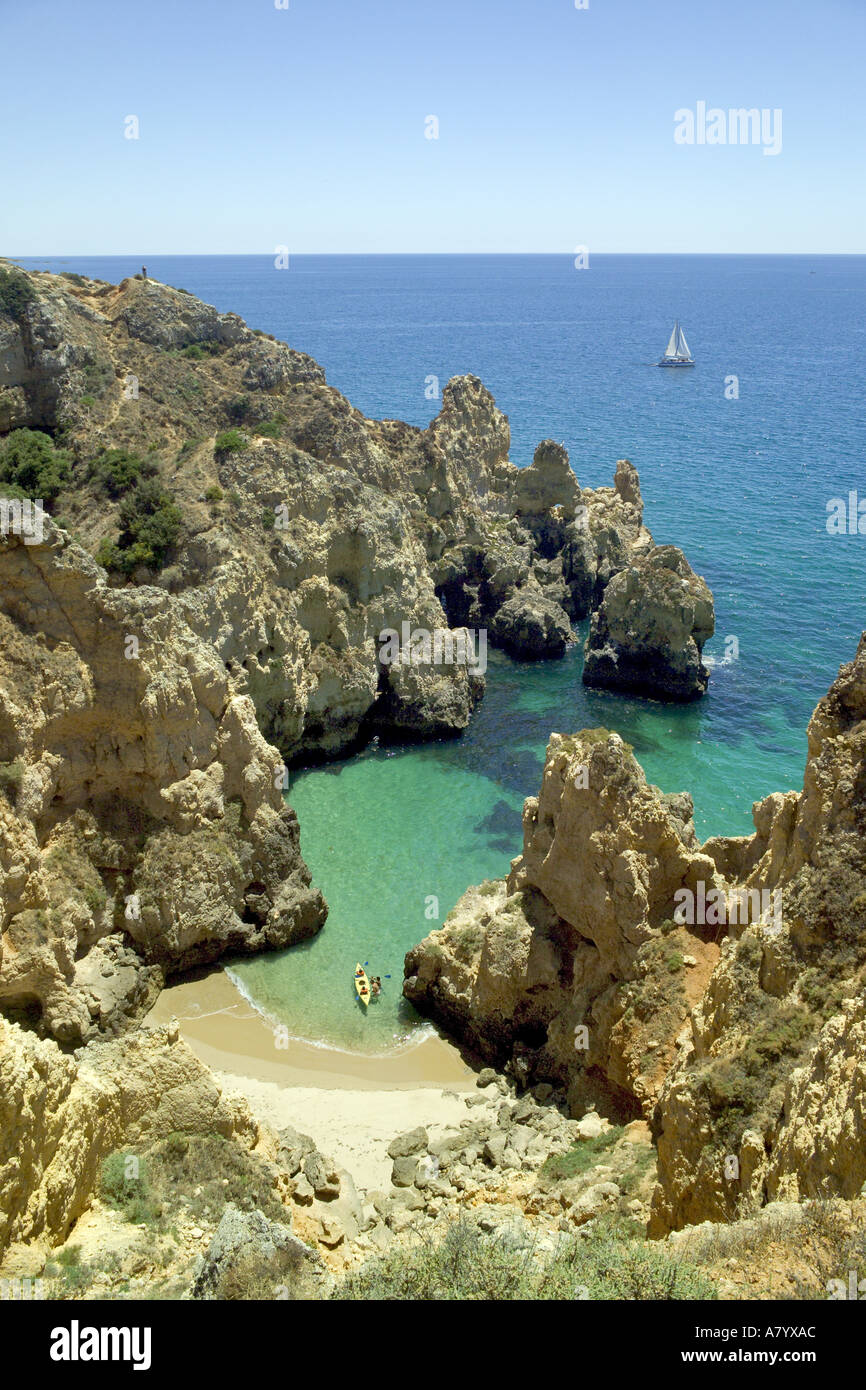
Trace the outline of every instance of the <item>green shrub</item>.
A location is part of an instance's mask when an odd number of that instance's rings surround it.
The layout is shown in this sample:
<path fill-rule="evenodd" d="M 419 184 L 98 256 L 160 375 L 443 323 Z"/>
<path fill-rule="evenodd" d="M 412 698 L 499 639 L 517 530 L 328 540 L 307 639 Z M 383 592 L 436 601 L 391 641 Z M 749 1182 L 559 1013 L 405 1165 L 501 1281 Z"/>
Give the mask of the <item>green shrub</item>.
<path fill-rule="evenodd" d="M 47 504 L 54 500 L 68 481 L 71 471 L 71 455 L 65 450 L 56 448 L 53 440 L 44 432 L 27 429 L 19 429 L 10 433 L 0 444 L 0 483 L 23 489 L 22 495 L 41 499 Z"/>
<path fill-rule="evenodd" d="M 663 1246 L 631 1238 L 623 1232 L 590 1230 L 584 1237 L 563 1236 L 553 1253 L 535 1258 L 531 1245 L 519 1246 L 506 1239 L 485 1236 L 469 1219 L 463 1218 L 452 1224 L 440 1242 L 422 1234 L 414 1244 L 401 1246 L 348 1275 L 331 1296 L 334 1300 L 435 1301 L 617 1300 L 638 1301 L 716 1299 L 713 1283 L 687 1260 L 671 1256 Z"/>
<path fill-rule="evenodd" d="M 279 415 L 271 419 L 263 421 L 255 426 L 255 431 L 258 435 L 273 439 L 280 439 L 285 421 L 283 416 Z"/>
<path fill-rule="evenodd" d="M 0 267 L 0 309 L 15 320 L 20 320 L 23 316 L 28 304 L 38 297 L 29 279 L 21 271 L 14 268 Z"/>
<path fill-rule="evenodd" d="M 757 1117 L 757 1128 L 763 1127 L 762 1110 L 774 1089 L 783 1081 L 814 1034 L 818 1020 L 802 1004 L 786 1004 L 778 1007 L 756 1025 L 744 1048 L 736 1056 L 713 1059 L 702 1072 L 703 1087 L 715 1122 L 714 1127 L 716 1138 L 732 1147 L 738 1142 L 753 1116 Z"/>
<path fill-rule="evenodd" d="M 223 500 L 224 496 L 223 490 L 217 485 L 212 485 L 205 491 L 204 496 L 205 500 L 210 503 L 217 503 Z"/>
<path fill-rule="evenodd" d="M 180 355 L 189 360 L 198 361 L 202 360 L 206 357 L 216 355 L 220 349 L 220 345 L 209 340 L 205 340 L 200 342 L 195 342 L 180 350 Z"/>
<path fill-rule="evenodd" d="M 557 1181 L 564 1181 L 577 1176 L 595 1165 L 599 1156 L 614 1145 L 622 1134 L 622 1127 L 614 1127 L 593 1139 L 582 1141 L 563 1154 L 548 1155 L 540 1171 L 541 1175 Z"/>
<path fill-rule="evenodd" d="M 144 459 L 124 448 L 110 448 L 105 450 L 96 458 L 91 466 L 91 476 L 95 477 L 106 492 L 113 497 L 118 497 L 133 487 L 140 479 L 155 476 L 158 467 L 153 459 Z"/>
<path fill-rule="evenodd" d="M 214 452 L 217 457 L 224 456 L 243 451 L 247 446 L 247 439 L 238 429 L 230 429 L 217 435 L 214 444 Z"/>
<path fill-rule="evenodd" d="M 243 395 L 233 399 L 227 403 L 226 409 L 226 413 L 231 420 L 236 424 L 240 424 L 249 419 L 253 409 L 253 403 L 249 397 Z"/>
<path fill-rule="evenodd" d="M 115 1208 L 132 1224 L 154 1224 L 158 1222 L 163 1210 L 162 1204 L 150 1189 L 147 1169 L 144 1159 L 121 1153 L 112 1153 L 103 1160 L 100 1187 L 100 1196 L 105 1203 Z M 137 1175 L 131 1170 L 133 1157 L 137 1170 Z"/>
<path fill-rule="evenodd" d="M 156 479 L 149 478 L 138 481 L 133 491 L 124 498 L 120 506 L 119 515 L 122 529 L 116 543 L 104 539 L 97 552 L 97 561 L 107 569 L 130 575 L 140 566 L 156 570 L 162 568 L 170 551 L 180 535 L 183 519 L 171 493 L 164 489 Z"/>
<path fill-rule="evenodd" d="M 485 934 L 483 927 L 479 923 L 471 922 L 455 931 L 453 935 L 454 953 L 457 958 L 464 962 L 471 961 L 478 953 L 484 944 Z"/>
<path fill-rule="evenodd" d="M 4 792 L 10 800 L 17 793 L 20 787 L 24 771 L 24 766 L 20 759 L 8 762 L 0 762 L 0 791 Z"/>

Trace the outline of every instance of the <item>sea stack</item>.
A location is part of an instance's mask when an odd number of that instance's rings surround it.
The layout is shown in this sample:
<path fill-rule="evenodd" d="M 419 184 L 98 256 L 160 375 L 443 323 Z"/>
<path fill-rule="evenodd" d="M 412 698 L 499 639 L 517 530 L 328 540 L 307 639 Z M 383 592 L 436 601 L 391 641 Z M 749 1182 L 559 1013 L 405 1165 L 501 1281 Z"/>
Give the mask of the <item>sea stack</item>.
<path fill-rule="evenodd" d="M 591 621 L 590 632 L 586 643 L 583 681 L 587 686 L 633 693 L 657 699 L 687 701 L 700 697 L 707 689 L 709 673 L 701 658 L 704 645 L 713 634 L 715 625 L 713 597 L 705 581 L 693 572 L 682 552 L 675 546 L 655 547 L 612 578 Z"/>

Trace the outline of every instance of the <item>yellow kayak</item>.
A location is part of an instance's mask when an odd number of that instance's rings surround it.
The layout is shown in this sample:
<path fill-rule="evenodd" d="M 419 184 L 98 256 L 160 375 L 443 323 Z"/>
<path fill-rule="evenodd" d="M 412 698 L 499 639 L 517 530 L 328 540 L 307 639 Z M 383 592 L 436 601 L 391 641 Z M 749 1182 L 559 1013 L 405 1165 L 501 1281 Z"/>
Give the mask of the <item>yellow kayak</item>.
<path fill-rule="evenodd" d="M 370 998 L 370 986 L 368 978 L 359 962 L 356 966 L 354 981 L 357 994 L 363 1005 L 368 1008 Z"/>

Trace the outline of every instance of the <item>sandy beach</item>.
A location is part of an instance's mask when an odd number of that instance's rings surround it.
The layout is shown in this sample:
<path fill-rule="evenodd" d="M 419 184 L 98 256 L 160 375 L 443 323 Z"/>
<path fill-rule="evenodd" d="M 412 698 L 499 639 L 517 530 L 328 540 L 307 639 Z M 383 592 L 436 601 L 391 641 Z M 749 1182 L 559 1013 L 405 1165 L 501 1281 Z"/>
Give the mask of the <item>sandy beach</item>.
<path fill-rule="evenodd" d="M 147 1020 L 157 1026 L 175 1018 L 188 1045 L 216 1073 L 224 1090 L 244 1095 L 258 1118 L 277 1130 L 289 1124 L 312 1137 L 318 1146 L 351 1172 L 359 1188 L 387 1187 L 391 1178 L 387 1147 L 394 1135 L 423 1123 L 434 1134 L 439 1127 L 454 1125 L 466 1117 L 465 1096 L 475 1089 L 475 1074 L 454 1046 L 437 1035 L 383 1057 L 353 1054 L 290 1039 L 286 1048 L 277 1048 L 273 1027 L 248 1001 L 220 967 L 188 977 L 164 989 Z"/>

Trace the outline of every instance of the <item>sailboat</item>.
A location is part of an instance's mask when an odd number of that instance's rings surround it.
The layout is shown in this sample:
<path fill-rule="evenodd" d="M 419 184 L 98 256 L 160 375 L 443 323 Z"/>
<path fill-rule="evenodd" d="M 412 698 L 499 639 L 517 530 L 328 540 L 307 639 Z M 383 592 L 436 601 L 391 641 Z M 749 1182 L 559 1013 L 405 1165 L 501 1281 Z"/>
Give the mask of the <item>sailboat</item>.
<path fill-rule="evenodd" d="M 664 357 L 656 364 L 662 367 L 692 367 L 696 364 L 691 354 L 678 320 L 676 321 Z"/>

